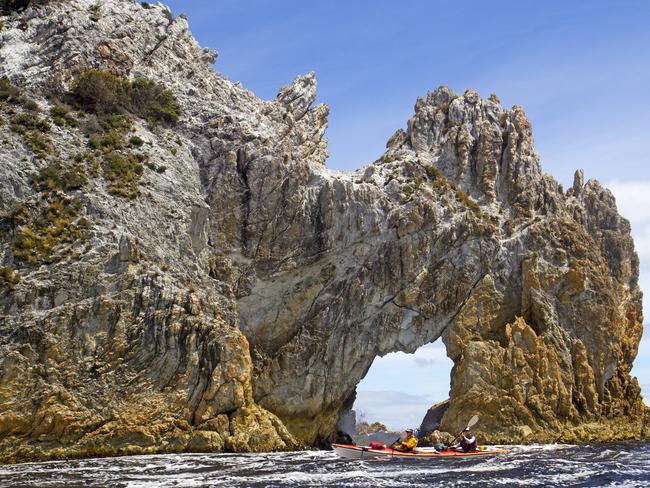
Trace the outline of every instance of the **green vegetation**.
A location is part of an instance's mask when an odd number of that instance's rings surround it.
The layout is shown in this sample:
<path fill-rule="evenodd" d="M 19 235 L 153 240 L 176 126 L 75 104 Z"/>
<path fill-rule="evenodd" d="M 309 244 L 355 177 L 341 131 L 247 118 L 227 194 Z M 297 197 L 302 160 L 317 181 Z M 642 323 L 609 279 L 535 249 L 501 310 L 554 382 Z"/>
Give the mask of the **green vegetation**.
<path fill-rule="evenodd" d="M 26 131 L 32 130 L 44 133 L 51 131 L 51 125 L 44 119 L 40 119 L 37 114 L 29 113 L 23 113 L 14 116 L 11 121 L 13 126 L 12 128 L 15 132 L 22 133 Z"/>
<path fill-rule="evenodd" d="M 145 79 L 138 79 L 132 82 L 118 77 L 112 73 L 94 70 L 88 70 L 81 75 L 72 92 L 78 105 L 85 110 L 97 113 L 116 114 L 127 112 L 146 119 L 153 123 L 173 123 L 177 121 L 181 113 L 180 106 L 171 91 L 165 89 L 154 81 Z"/>
<path fill-rule="evenodd" d="M 124 146 L 124 142 L 123 137 L 119 130 L 113 129 L 104 134 L 104 135 L 98 142 L 99 148 L 102 148 L 108 150 L 122 149 Z"/>
<path fill-rule="evenodd" d="M 99 176 L 100 163 L 94 152 L 89 150 L 82 153 L 78 153 L 74 158 L 76 164 L 81 167 L 82 163 L 85 163 L 84 167 L 89 168 L 89 176 L 95 178 Z"/>
<path fill-rule="evenodd" d="M 138 79 L 131 83 L 130 91 L 132 103 L 136 113 L 147 119 L 162 122 L 172 123 L 177 121 L 181 114 L 180 106 L 171 91 L 163 88 L 152 80 Z"/>
<path fill-rule="evenodd" d="M 19 89 L 13 85 L 7 76 L 0 77 L 0 101 L 16 101 L 20 98 L 20 89 Z"/>
<path fill-rule="evenodd" d="M 9 216 L 8 220 L 13 227 L 25 224 L 29 219 L 30 215 L 30 211 L 25 203 L 19 203 L 13 210 Z"/>
<path fill-rule="evenodd" d="M 147 164 L 149 158 L 147 154 L 130 152 L 133 148 L 142 146 L 145 142 L 137 136 L 129 136 L 133 130 L 132 121 L 129 115 L 110 113 L 98 115 L 99 119 L 96 124 L 96 132 L 89 133 L 88 146 L 90 150 L 77 156 L 77 160 L 87 160 L 91 165 L 90 176 L 97 176 L 101 167 L 110 194 L 130 199 L 134 199 L 140 195 L 139 186 L 144 170 L 143 164 Z M 157 170 L 157 166 L 153 165 L 152 169 Z"/>
<path fill-rule="evenodd" d="M 180 113 L 180 108 L 172 94 L 155 83 L 147 80 L 125 81 L 109 73 L 91 71 L 83 74 L 72 93 L 59 97 L 55 95 L 49 99 L 53 104 L 45 118 L 41 115 L 38 103 L 25 99 L 20 90 L 12 85 L 8 78 L 0 78 L 0 100 L 15 104 L 6 107 L 7 122 L 14 132 L 21 135 L 26 145 L 31 148 L 37 157 L 48 160 L 32 178 L 31 183 L 38 195 L 15 206 L 11 213 L 2 217 L 3 224 L 10 229 L 12 236 L 11 248 L 14 260 L 20 264 L 34 266 L 51 263 L 76 254 L 75 248 L 85 240 L 89 223 L 83 216 L 83 207 L 80 200 L 70 193 L 86 187 L 90 177 L 95 178 L 103 175 L 107 190 L 110 194 L 129 199 L 137 198 L 141 192 L 140 185 L 146 166 L 157 172 L 164 172 L 167 168 L 150 163 L 148 154 L 138 151 L 146 142 L 134 133 L 132 116 L 144 117 L 151 123 L 174 122 Z M 51 124 L 60 127 L 79 127 L 88 138 L 89 150 L 82 150 L 68 161 L 58 158 L 50 135 L 52 128 Z M 78 118 L 73 115 L 73 108 L 87 111 Z"/>
<path fill-rule="evenodd" d="M 22 102 L 23 107 L 27 110 L 33 112 L 38 112 L 40 111 L 40 107 L 36 101 L 29 99 L 23 99 Z"/>
<path fill-rule="evenodd" d="M 431 180 L 435 180 L 441 177 L 441 174 L 437 167 L 433 165 L 426 165 L 425 170 L 427 175 Z"/>
<path fill-rule="evenodd" d="M 98 3 L 93 5 L 89 8 L 90 14 L 90 19 L 94 22 L 98 22 L 101 18 L 101 5 Z"/>
<path fill-rule="evenodd" d="M 137 136 L 132 136 L 129 140 L 129 144 L 134 147 L 139 147 L 143 145 L 145 143 L 144 142 L 141 138 L 136 135 Z"/>
<path fill-rule="evenodd" d="M 70 107 L 63 105 L 55 105 L 50 109 L 50 114 L 55 125 L 61 127 L 65 126 L 76 127 L 80 124 L 71 114 L 71 110 Z"/>
<path fill-rule="evenodd" d="M 460 188 L 456 188 L 455 193 L 456 199 L 466 208 L 472 211 L 477 215 L 481 213 L 481 207 L 466 193 Z"/>
<path fill-rule="evenodd" d="M 108 189 L 109 193 L 131 199 L 137 198 L 140 194 L 138 185 L 143 172 L 143 166 L 137 155 L 132 154 L 122 155 L 111 152 L 104 160 L 102 164 L 104 175 L 108 183 Z"/>
<path fill-rule="evenodd" d="M 16 115 L 12 117 L 10 126 L 13 131 L 21 135 L 25 144 L 32 150 L 37 157 L 45 158 L 52 152 L 52 141 L 48 134 L 52 128 L 46 120 L 40 118 L 35 114 L 30 112 Z"/>
<path fill-rule="evenodd" d="M 39 118 L 38 115 L 31 113 L 22 113 L 14 116 L 11 120 L 12 129 L 22 135 L 26 131 L 35 131 L 43 133 L 48 132 L 52 129 L 52 127 L 47 120 Z"/>
<path fill-rule="evenodd" d="M 85 232 L 88 225 L 88 220 L 78 218 L 81 208 L 81 201 L 58 192 L 50 195 L 46 201 L 46 205 L 41 206 L 40 211 L 33 212 L 25 223 L 16 229 L 12 243 L 13 256 L 16 261 L 33 265 L 48 264 L 56 261 L 58 257 L 56 253 L 57 249 L 66 244 L 70 245 L 85 238 Z"/>
<path fill-rule="evenodd" d="M 88 70 L 83 73 L 77 81 L 73 89 L 72 93 L 78 105 L 84 110 L 99 113 L 115 113 L 125 110 L 124 104 L 127 100 L 124 91 L 125 82 L 111 73 L 93 70 Z"/>
<path fill-rule="evenodd" d="M 43 168 L 39 172 L 32 180 L 33 187 L 39 191 L 45 193 L 56 191 L 67 191 L 81 189 L 88 181 L 84 169 L 79 163 L 75 161 L 70 168 L 64 168 L 60 162 L 54 162 Z"/>
<path fill-rule="evenodd" d="M 104 131 L 111 131 L 113 130 L 123 132 L 129 132 L 132 128 L 132 121 L 129 117 L 125 115 L 113 114 L 106 114 L 100 119 L 99 123 L 101 127 Z"/>
<path fill-rule="evenodd" d="M 16 285 L 20 282 L 21 278 L 20 274 L 12 269 L 11 267 L 7 266 L 0 268 L 0 290 L 5 290 L 9 292 L 13 291 Z"/>
<path fill-rule="evenodd" d="M 33 0 L 6 0 L 0 4 L 0 13 L 9 14 L 15 11 L 24 9 L 32 3 L 33 3 Z M 35 2 L 37 3 L 43 3 L 42 2 Z"/>
<path fill-rule="evenodd" d="M 433 165 L 427 165 L 425 168 L 427 175 L 432 181 L 433 189 L 439 192 L 443 192 L 449 189 L 453 190 L 456 199 L 463 207 L 468 209 L 479 215 L 481 212 L 481 207 L 466 193 L 454 183 L 442 175 L 438 168 Z M 416 186 L 419 186 L 417 179 L 416 180 Z"/>
<path fill-rule="evenodd" d="M 16 205 L 7 219 L 14 233 L 11 246 L 14 258 L 17 262 L 35 266 L 52 263 L 63 257 L 72 245 L 84 239 L 89 223 L 82 215 L 82 205 L 80 200 L 65 193 L 82 187 L 88 182 L 82 165 L 76 160 L 68 167 L 59 161 L 51 162 L 32 177 L 31 184 L 41 195 L 30 202 L 22 202 Z"/>

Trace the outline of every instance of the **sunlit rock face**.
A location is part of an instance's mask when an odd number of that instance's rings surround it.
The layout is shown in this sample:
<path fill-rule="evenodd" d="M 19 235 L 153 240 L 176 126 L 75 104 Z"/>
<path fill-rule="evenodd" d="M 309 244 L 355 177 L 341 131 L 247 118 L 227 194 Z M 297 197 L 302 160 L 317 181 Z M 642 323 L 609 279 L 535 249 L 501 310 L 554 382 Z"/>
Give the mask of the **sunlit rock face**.
<path fill-rule="evenodd" d="M 418 100 L 406 128 L 393 134 L 381 159 L 350 174 L 326 169 L 328 107 L 317 103 L 314 74 L 299 77 L 266 102 L 212 70 L 215 53 L 198 47 L 184 18 L 173 19 L 161 4 L 146 8 L 132 1 L 72 1 L 41 2 L 1 21 L 0 72 L 40 107 L 36 117 L 49 122 L 47 151 L 34 142 L 34 128 L 21 129 L 14 118 L 34 111 L 24 102 L 1 101 L 0 191 L 2 266 L 7 268 L 0 293 L 0 452 L 3 460 L 166 451 L 273 450 L 323 442 L 330 438 L 341 414 L 352 406 L 356 387 L 375 357 L 393 351 L 411 352 L 441 336 L 454 363 L 449 403 L 438 429 L 456 432 L 471 415 L 479 413 L 485 441 L 608 440 L 641 436 L 644 409 L 638 384 L 629 374 L 643 328 L 637 262 L 628 222 L 618 215 L 612 193 L 577 173 L 573 187 L 564 191 L 552 177 L 542 174 L 529 123 L 521 108 L 503 109 L 494 95 L 485 100 L 469 89 L 463 96 L 443 87 Z M 135 116 L 130 131 L 143 142 L 131 142 L 148 158 L 127 198 L 116 188 L 109 169 L 86 154 L 90 115 L 72 111 L 80 125 L 56 124 L 46 93 L 65 93 L 88 68 L 156 81 L 173 92 L 183 112 L 176 125 L 154 125 Z M 50 166 L 85 175 L 79 182 L 45 190 L 35 176 Z M 29 255 L 15 242 L 32 227 L 50 238 L 47 256 Z M 62 227 L 58 236 L 45 230 L 37 214 Z M 68 221 L 48 212 L 55 199 Z M 137 150 L 126 146 L 114 150 L 124 158 Z M 102 161 L 106 149 L 90 155 Z"/>

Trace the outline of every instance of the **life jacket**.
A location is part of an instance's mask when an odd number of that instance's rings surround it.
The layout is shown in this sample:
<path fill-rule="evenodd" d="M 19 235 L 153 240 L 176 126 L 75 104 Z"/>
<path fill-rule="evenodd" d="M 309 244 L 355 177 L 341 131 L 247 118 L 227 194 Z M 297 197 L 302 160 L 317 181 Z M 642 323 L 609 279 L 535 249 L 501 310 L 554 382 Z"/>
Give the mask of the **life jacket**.
<path fill-rule="evenodd" d="M 471 437 L 462 436 L 460 443 L 461 448 L 466 452 L 474 451 L 478 448 L 476 437 L 472 435 Z"/>
<path fill-rule="evenodd" d="M 404 451 L 413 451 L 417 446 L 418 442 L 417 438 L 413 437 L 409 438 L 408 438 L 402 442 L 398 445 L 394 447 L 395 450 Z"/>

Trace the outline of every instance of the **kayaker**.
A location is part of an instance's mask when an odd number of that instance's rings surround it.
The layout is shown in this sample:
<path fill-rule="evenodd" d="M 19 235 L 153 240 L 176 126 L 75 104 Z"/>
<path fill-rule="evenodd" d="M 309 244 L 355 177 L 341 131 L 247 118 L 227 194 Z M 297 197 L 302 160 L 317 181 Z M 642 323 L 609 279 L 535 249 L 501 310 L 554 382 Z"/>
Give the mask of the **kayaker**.
<path fill-rule="evenodd" d="M 391 446 L 395 450 L 406 452 L 412 451 L 417 447 L 418 441 L 413 435 L 414 431 L 411 429 L 406 429 L 405 432 L 406 436 L 405 440 L 398 443 L 397 442 Z"/>
<path fill-rule="evenodd" d="M 465 452 L 469 452 L 477 450 L 478 446 L 476 437 L 474 435 L 471 430 L 467 429 L 462 433 L 459 446 Z"/>

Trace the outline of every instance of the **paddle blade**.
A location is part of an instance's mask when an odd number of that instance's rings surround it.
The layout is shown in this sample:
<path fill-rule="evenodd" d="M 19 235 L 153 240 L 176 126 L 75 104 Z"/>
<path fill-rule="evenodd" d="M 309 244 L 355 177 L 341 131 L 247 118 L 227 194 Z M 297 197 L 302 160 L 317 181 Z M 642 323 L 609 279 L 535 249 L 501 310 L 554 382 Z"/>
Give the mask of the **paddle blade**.
<path fill-rule="evenodd" d="M 479 418 L 477 415 L 474 415 L 469 421 L 467 425 L 466 430 L 470 429 L 472 427 L 478 422 Z"/>

